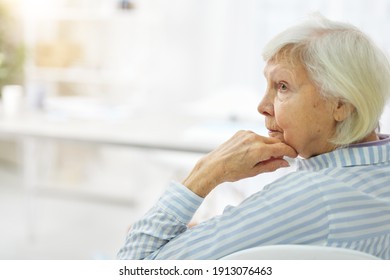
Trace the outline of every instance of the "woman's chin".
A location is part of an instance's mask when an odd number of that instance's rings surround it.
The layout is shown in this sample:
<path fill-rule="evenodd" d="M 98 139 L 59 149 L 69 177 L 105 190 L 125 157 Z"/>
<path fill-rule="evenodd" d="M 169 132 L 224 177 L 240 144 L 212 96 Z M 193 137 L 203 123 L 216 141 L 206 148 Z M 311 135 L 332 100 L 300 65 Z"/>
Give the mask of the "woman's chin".
<path fill-rule="evenodd" d="M 282 142 L 286 142 L 284 140 L 283 133 L 278 131 L 268 131 L 268 133 L 269 137 L 276 138 L 282 141 Z"/>

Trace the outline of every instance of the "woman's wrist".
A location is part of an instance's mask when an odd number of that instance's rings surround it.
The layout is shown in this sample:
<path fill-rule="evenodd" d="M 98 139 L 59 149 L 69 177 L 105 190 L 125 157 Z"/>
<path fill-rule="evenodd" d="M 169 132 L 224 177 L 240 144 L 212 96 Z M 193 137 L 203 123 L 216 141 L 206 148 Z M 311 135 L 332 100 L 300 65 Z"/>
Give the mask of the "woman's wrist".
<path fill-rule="evenodd" d="M 196 194 L 203 198 L 207 196 L 215 187 L 221 183 L 218 179 L 218 173 L 216 169 L 217 168 L 205 167 L 204 160 L 200 160 L 195 166 L 186 179 L 183 180 L 182 184 Z"/>

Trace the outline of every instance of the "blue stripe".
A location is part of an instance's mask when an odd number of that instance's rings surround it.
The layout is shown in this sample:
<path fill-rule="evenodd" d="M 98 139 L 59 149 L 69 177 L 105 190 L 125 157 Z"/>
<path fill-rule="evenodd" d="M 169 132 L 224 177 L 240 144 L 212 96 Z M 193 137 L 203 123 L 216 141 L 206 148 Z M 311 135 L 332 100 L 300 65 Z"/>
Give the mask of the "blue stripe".
<path fill-rule="evenodd" d="M 344 197 L 336 198 L 332 198 L 326 201 L 329 203 L 327 204 L 339 206 L 337 205 L 340 204 L 347 202 L 358 202 L 365 201 L 368 199 L 365 197 L 360 197 L 356 195 L 352 195 L 354 196 Z"/>
<path fill-rule="evenodd" d="M 350 216 L 341 218 L 337 218 L 333 219 L 333 222 L 336 223 L 346 223 L 356 221 L 366 222 L 367 219 L 376 219 L 379 217 L 385 217 L 390 216 L 390 210 L 382 210 L 374 212 L 373 212 L 357 215 Z"/>
<path fill-rule="evenodd" d="M 341 237 L 336 234 L 332 232 L 329 236 L 329 240 L 332 242 L 344 242 L 348 241 L 348 242 L 356 244 L 355 242 L 358 242 L 365 239 L 371 239 L 376 236 L 379 236 L 390 235 L 390 231 L 386 229 L 384 230 L 378 230 L 374 232 L 376 233 L 371 233 L 349 236 L 345 237 Z M 355 228 L 350 230 L 357 230 L 361 231 L 361 229 Z M 369 240 L 369 241 L 371 245 L 373 244 L 372 240 Z M 371 225 L 366 225 L 369 226 Z"/>
<path fill-rule="evenodd" d="M 356 204 L 352 206 L 349 206 L 335 207 L 329 210 L 329 214 L 343 213 L 348 212 L 356 212 L 367 209 L 377 209 L 379 208 L 377 204 L 370 202 L 370 204 Z"/>
<path fill-rule="evenodd" d="M 390 234 L 390 228 L 386 227 L 386 225 L 390 224 L 390 218 L 387 217 L 387 219 L 378 222 L 372 223 L 368 223 L 360 224 L 355 226 L 351 226 L 346 228 L 337 228 L 331 229 L 331 234 L 337 234 L 348 233 L 350 232 L 354 234 L 352 235 L 351 233 L 351 237 L 354 236 L 356 237 L 359 236 L 359 238 L 364 238 L 368 236 L 372 236 L 373 231 L 378 232 L 378 228 L 382 234 L 384 233 L 389 234 Z M 372 233 L 367 234 L 359 235 L 359 232 L 361 232 L 365 230 L 370 230 L 371 232 Z"/>
<path fill-rule="evenodd" d="M 337 165 L 337 161 L 335 157 L 335 153 L 330 153 L 328 154 L 330 159 L 330 163 L 335 166 Z"/>
<path fill-rule="evenodd" d="M 374 152 L 374 150 L 370 148 L 368 148 L 368 150 L 370 162 L 374 162 L 375 157 Z"/>
<path fill-rule="evenodd" d="M 388 181 L 377 182 L 379 183 L 377 183 L 372 185 L 364 190 L 367 193 L 371 194 L 380 190 L 382 190 L 386 188 L 390 190 L 389 184 L 390 180 L 390 176 Z M 383 177 L 387 177 L 389 176 L 384 176 L 379 178 L 383 179 Z"/>
<path fill-rule="evenodd" d="M 350 155 L 351 165 L 356 165 L 357 163 L 357 161 L 355 155 L 351 150 L 349 154 Z"/>
<path fill-rule="evenodd" d="M 360 165 L 366 164 L 365 158 L 364 154 L 363 149 L 359 149 L 357 150 L 360 157 Z"/>
<path fill-rule="evenodd" d="M 390 196 L 390 190 L 387 192 L 385 192 L 379 195 L 379 197 L 384 198 L 389 198 Z"/>
<path fill-rule="evenodd" d="M 337 154 L 339 155 L 340 161 L 342 166 L 347 166 L 346 160 L 345 157 L 348 156 L 349 156 L 348 150 L 346 149 L 341 149 L 343 150 L 339 150 L 339 152 Z"/>

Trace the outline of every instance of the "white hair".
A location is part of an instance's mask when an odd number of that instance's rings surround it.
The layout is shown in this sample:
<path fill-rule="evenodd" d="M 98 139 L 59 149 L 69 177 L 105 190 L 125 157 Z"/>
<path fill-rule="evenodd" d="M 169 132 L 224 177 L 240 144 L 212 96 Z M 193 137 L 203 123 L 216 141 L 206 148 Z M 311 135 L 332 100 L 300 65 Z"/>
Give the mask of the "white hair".
<path fill-rule="evenodd" d="M 300 24 L 287 29 L 271 40 L 265 47 L 263 51 L 263 57 L 265 61 L 278 60 L 279 56 L 296 61 L 302 64 L 322 95 L 326 98 L 335 98 L 352 107 L 350 114 L 346 119 L 338 123 L 334 137 L 329 141 L 337 145 L 347 145 L 361 140 L 374 131 L 377 127 L 386 102 L 390 94 L 390 65 L 386 56 L 369 38 L 353 25 L 332 21 L 317 14 Z"/>

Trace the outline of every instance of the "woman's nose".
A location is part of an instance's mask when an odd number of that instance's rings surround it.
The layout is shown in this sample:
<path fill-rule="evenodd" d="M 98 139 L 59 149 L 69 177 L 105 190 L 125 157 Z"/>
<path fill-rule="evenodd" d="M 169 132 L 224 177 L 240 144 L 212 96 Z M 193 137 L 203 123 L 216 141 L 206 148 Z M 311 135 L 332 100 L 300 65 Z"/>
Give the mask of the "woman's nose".
<path fill-rule="evenodd" d="M 258 106 L 258 108 L 257 108 L 259 113 L 265 116 L 273 116 L 274 112 L 274 108 L 271 96 L 269 96 L 271 95 L 266 93 L 261 101 Z"/>

